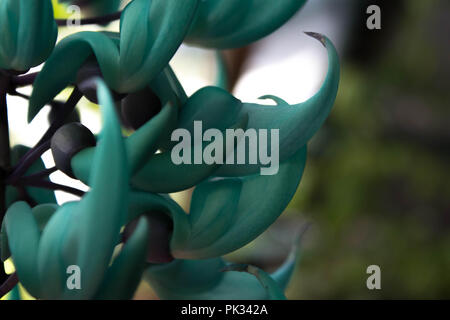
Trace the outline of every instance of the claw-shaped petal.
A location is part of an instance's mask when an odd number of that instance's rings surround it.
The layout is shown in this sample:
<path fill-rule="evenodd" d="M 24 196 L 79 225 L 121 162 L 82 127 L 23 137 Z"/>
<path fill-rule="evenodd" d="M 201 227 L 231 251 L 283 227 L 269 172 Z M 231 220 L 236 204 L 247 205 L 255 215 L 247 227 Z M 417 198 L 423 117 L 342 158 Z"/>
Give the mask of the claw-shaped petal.
<path fill-rule="evenodd" d="M 127 197 L 129 190 L 129 181 L 126 151 L 111 95 L 105 84 L 98 81 L 98 96 L 104 121 L 103 128 L 92 164 L 92 169 L 89 179 L 91 189 L 80 201 L 67 203 L 54 212 L 54 207 L 37 207 L 32 210 L 23 202 L 14 203 L 6 213 L 5 222 L 9 246 L 20 280 L 28 291 L 37 298 L 54 299 L 84 299 L 93 298 L 101 285 L 111 260 L 114 248 L 118 242 L 121 227 L 126 219 Z M 81 273 L 81 290 L 68 290 L 66 283 L 68 266 L 77 265 Z M 141 227 L 136 237 L 141 240 L 143 231 Z M 132 240 L 130 248 L 137 248 L 136 240 Z M 128 257 L 128 249 L 123 253 Z M 41 235 L 40 228 L 45 225 Z M 145 249 L 146 241 L 143 241 Z"/>
<path fill-rule="evenodd" d="M 18 276 L 22 283 L 33 296 L 40 296 L 42 289 L 39 277 L 36 276 L 39 242 L 41 233 L 37 222 L 30 207 L 24 202 L 15 202 L 8 210 L 5 216 L 4 223 L 8 238 L 9 246 Z"/>
<path fill-rule="evenodd" d="M 145 258 L 147 253 L 149 227 L 147 222 L 145 219 L 141 219 L 136 229 L 131 237 L 126 243 L 121 251 L 108 270 L 104 278 L 102 285 L 96 295 L 96 299 L 108 300 L 131 299 L 141 279 L 141 276 L 146 266 Z"/>
<path fill-rule="evenodd" d="M 37 203 L 56 203 L 55 193 L 51 190 L 50 190 L 33 187 L 27 187 L 23 189 L 29 194 L 25 195 L 21 194 L 18 188 L 11 186 L 7 186 L 6 191 L 6 205 L 8 206 L 14 202 L 20 200 L 24 200 L 23 197 L 28 195 L 31 199 Z M 17 164 L 20 159 L 26 154 L 29 148 L 22 145 L 17 145 L 12 148 L 11 153 L 11 162 L 13 165 Z M 40 157 L 38 160 L 34 162 L 26 172 L 26 175 L 30 175 L 38 173 L 45 170 L 45 165 Z"/>
<path fill-rule="evenodd" d="M 104 78 L 109 87 L 120 93 L 131 93 L 142 89 L 163 71 L 182 42 L 197 9 L 199 0 L 134 0 L 124 9 L 121 18 L 120 34 L 95 32 L 80 32 L 67 37 L 57 45 L 54 52 L 49 58 L 34 83 L 34 87 L 30 102 L 28 120 L 31 121 L 43 106 L 50 101 L 63 89 L 75 80 L 76 74 L 80 67 L 91 57 L 95 57 Z"/>
<path fill-rule="evenodd" d="M 272 0 L 229 0 L 225 1 L 219 0 L 211 0 L 207 1 L 201 1 L 197 16 L 187 37 L 187 41 L 196 45 L 211 48 L 218 48 L 223 49 L 241 47 L 266 36 L 273 32 L 280 27 L 287 21 L 302 7 L 306 0 L 278 0 L 275 5 Z"/>
<path fill-rule="evenodd" d="M 129 167 L 129 174 L 132 176 L 147 164 L 147 160 L 157 151 L 158 147 L 161 143 L 162 139 L 169 135 L 170 129 L 173 127 L 177 117 L 177 107 L 169 102 L 158 114 L 135 132 L 128 137 L 123 139 L 126 147 Z M 93 147 L 83 150 L 74 156 L 71 162 L 71 166 L 75 176 L 80 180 L 89 185 L 89 178 L 92 168 L 91 164 L 97 147 Z"/>
<path fill-rule="evenodd" d="M 256 130 L 263 129 L 270 130 L 279 129 L 279 160 L 284 161 L 294 154 L 307 143 L 323 124 L 331 111 L 337 94 L 340 75 L 340 68 L 339 59 L 335 47 L 327 37 L 316 33 L 306 33 L 319 41 L 327 48 L 329 65 L 326 77 L 319 91 L 307 101 L 294 105 L 290 105 L 280 98 L 268 95 L 261 97 L 275 100 L 278 106 L 272 106 L 244 103 L 238 100 L 222 89 L 209 87 L 201 89 L 188 100 L 186 104 L 181 110 L 180 114 L 179 127 L 192 131 L 194 121 L 201 121 L 205 129 L 223 127 L 245 115 L 249 120 L 247 128 Z M 230 177 L 248 175 L 258 172 L 261 168 L 261 164 L 248 164 L 227 164 L 220 167 L 214 174 L 218 176 Z M 247 153 L 244 158 L 250 159 Z M 246 148 L 246 153 L 251 149 Z M 246 142 L 243 138 L 242 144 Z M 268 151 L 272 148 L 268 146 Z"/>
<path fill-rule="evenodd" d="M 223 178 L 207 181 L 201 184 L 195 189 L 191 202 L 189 218 L 191 230 L 187 239 L 173 237 L 171 243 L 172 255 L 177 258 L 186 259 L 200 259 L 220 256 L 236 250 L 253 240 L 265 230 L 276 220 L 286 207 L 296 191 L 302 176 L 306 161 L 306 148 L 302 148 L 287 161 L 281 164 L 278 174 L 270 176 L 253 175 L 241 178 Z"/>
<path fill-rule="evenodd" d="M 287 161 L 281 164 L 278 174 L 271 176 L 253 175 L 241 178 L 221 178 L 203 182 L 195 189 L 191 202 L 190 214 L 186 214 L 174 201 L 165 196 L 136 191 L 131 192 L 128 221 L 132 221 L 140 215 L 155 211 L 163 212 L 169 215 L 173 222 L 173 230 L 170 241 L 170 248 L 172 256 L 178 259 L 203 259 L 217 257 L 231 252 L 243 246 L 256 238 L 276 220 L 286 207 L 295 193 L 302 176 L 306 160 L 306 146 Z"/>
<path fill-rule="evenodd" d="M 168 264 L 152 265 L 145 271 L 144 278 L 155 291 L 159 298 L 163 299 L 198 300 L 206 299 L 229 300 L 254 300 L 283 299 L 285 290 L 298 260 L 297 251 L 291 254 L 281 267 L 272 274 L 268 274 L 262 270 L 252 266 L 247 266 L 236 271 L 250 271 L 254 274 L 232 271 L 235 266 L 229 264 L 221 258 L 201 260 L 175 260 Z"/>
<path fill-rule="evenodd" d="M 49 56 L 53 49 L 56 41 L 58 31 L 53 15 L 52 4 L 50 0 L 2 0 L 0 3 L 0 32 L 0 68 L 21 71 L 26 71 L 32 67 L 36 66 L 43 62 Z"/>
<path fill-rule="evenodd" d="M 100 139 L 92 165 L 92 169 L 89 181 L 91 189 L 79 202 L 66 204 L 52 217 L 43 233 L 39 248 L 38 267 L 40 278 L 43 283 L 54 284 L 46 286 L 45 298 L 89 298 L 95 294 L 109 264 L 113 250 L 117 242 L 120 229 L 125 219 L 128 189 L 128 175 L 126 153 L 118 121 L 111 96 L 103 82 L 98 82 L 98 96 L 104 120 L 103 128 Z M 69 265 L 77 265 L 83 273 L 81 280 L 82 290 L 68 290 L 65 285 L 66 270 Z"/>

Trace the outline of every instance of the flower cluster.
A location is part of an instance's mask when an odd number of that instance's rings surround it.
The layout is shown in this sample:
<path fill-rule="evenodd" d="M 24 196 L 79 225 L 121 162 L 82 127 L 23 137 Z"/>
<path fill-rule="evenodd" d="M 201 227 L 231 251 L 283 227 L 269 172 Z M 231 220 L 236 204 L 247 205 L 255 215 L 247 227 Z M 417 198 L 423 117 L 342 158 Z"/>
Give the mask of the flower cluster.
<path fill-rule="evenodd" d="M 45 105 L 52 105 L 53 116 L 50 127 L 34 148 L 16 146 L 7 152 L 6 164 L 2 169 L 2 189 L 5 212 L 0 238 L 1 257 L 4 262 L 11 257 L 17 272 L 1 286 L 12 288 L 18 280 L 33 297 L 41 299 L 131 299 L 141 279 L 147 280 L 161 299 L 251 299 L 284 298 L 283 292 L 295 265 L 295 256 L 290 257 L 280 269 L 270 275 L 255 267 L 231 265 L 221 257 L 251 242 L 270 226 L 285 209 L 299 185 L 306 162 L 306 144 L 325 121 L 334 103 L 338 87 L 340 67 L 336 50 L 328 38 L 317 33 L 306 33 L 321 42 L 328 52 L 329 68 L 321 90 L 306 102 L 291 105 L 274 96 L 261 97 L 275 100 L 276 107 L 242 102 L 221 87 L 208 86 L 188 97 L 168 63 L 183 42 L 197 46 L 218 49 L 242 47 L 267 35 L 281 26 L 301 8 L 306 0 L 208 0 L 132 0 L 120 13 L 120 32 L 77 32 L 55 44 L 58 30 L 50 0 L 3 0 L 0 4 L 0 97 L 5 102 L 0 106 L 6 109 L 6 94 L 17 94 L 16 88 L 22 85 L 34 85 L 29 101 L 28 120 L 32 120 Z M 181 128 L 192 132 L 194 121 L 202 121 L 203 128 L 279 129 L 279 172 L 268 177 L 259 174 L 260 164 L 174 164 L 171 159 L 171 132 Z M 102 132 L 96 137 L 80 122 L 74 108 L 83 96 L 100 106 L 103 122 Z M 51 182 L 47 175 L 57 169 L 89 186 L 87 193 Z M 93 14 L 112 14 L 119 8 L 120 1 L 60 1 L 87 6 Z M 168 194 L 195 187 L 188 214 Z M 67 287 L 67 268 L 74 265 L 81 270 L 81 289 L 73 290 Z M 62 190 L 80 195 L 80 200 L 59 206 L 55 201 L 54 190 Z M 56 168 L 46 170 L 39 156 L 50 149 L 55 160 Z M 67 87 L 74 88 L 67 102 L 55 101 L 56 96 Z M 31 68 L 44 62 L 42 70 L 35 74 L 24 74 Z M 123 136 L 122 128 L 130 129 L 131 135 Z"/>

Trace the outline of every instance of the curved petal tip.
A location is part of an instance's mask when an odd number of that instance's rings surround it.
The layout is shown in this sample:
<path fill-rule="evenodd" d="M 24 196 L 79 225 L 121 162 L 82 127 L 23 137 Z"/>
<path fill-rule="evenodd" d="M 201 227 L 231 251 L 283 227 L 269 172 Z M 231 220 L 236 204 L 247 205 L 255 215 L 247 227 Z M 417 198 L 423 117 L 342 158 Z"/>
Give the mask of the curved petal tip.
<path fill-rule="evenodd" d="M 303 32 L 307 35 L 311 37 L 316 39 L 321 42 L 324 47 L 327 47 L 326 42 L 326 37 L 323 35 L 319 33 L 313 32 Z"/>

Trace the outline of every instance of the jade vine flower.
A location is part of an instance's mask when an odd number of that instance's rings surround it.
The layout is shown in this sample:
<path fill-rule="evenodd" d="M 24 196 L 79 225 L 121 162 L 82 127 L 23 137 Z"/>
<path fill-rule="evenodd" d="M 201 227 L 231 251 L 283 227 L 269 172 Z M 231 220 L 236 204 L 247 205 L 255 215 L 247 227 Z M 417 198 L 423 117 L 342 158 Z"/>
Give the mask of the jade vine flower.
<path fill-rule="evenodd" d="M 292 17 L 304 4 L 307 0 L 278 0 L 275 6 L 271 0 L 253 0 L 249 1 L 231 0 L 226 1 L 216 0 L 209 0 L 207 1 L 200 1 L 199 8 L 188 34 L 186 38 L 187 42 L 204 47 L 221 49 L 241 47 L 257 40 L 271 33 L 277 29 Z"/>
<path fill-rule="evenodd" d="M 56 40 L 58 31 L 53 15 L 51 0 L 3 0 L 0 4 L 0 68 L 8 70 L 25 71 L 44 62 L 53 50 Z"/>
<path fill-rule="evenodd" d="M 127 178 L 128 174 L 125 146 L 122 139 L 119 122 L 115 114 L 113 102 L 106 87 L 99 82 L 99 99 L 104 120 L 102 136 L 92 164 L 93 168 L 91 175 L 91 190 L 78 202 L 68 203 L 60 207 L 53 204 L 43 204 L 32 209 L 25 202 L 16 202 L 8 209 L 4 222 L 10 248 L 20 281 L 33 296 L 46 299 L 79 298 L 83 299 L 108 297 L 113 298 L 131 298 L 136 282 L 135 272 L 142 272 L 145 265 L 144 255 L 146 251 L 148 231 L 148 226 L 145 220 L 141 222 L 112 265 L 109 267 L 114 248 L 118 241 L 121 227 L 125 219 L 128 188 Z M 66 268 L 71 265 L 78 265 L 84 274 L 81 284 L 82 290 L 69 290 L 66 286 Z M 112 277 L 119 278 L 112 281 Z"/>
<path fill-rule="evenodd" d="M 274 223 L 294 196 L 305 169 L 308 142 L 321 127 L 331 111 L 338 89 L 340 70 L 338 55 L 332 42 L 321 34 L 306 32 L 319 41 L 328 51 L 328 72 L 320 90 L 306 102 L 291 105 L 278 97 L 267 95 L 260 98 L 275 100 L 276 107 L 242 102 L 221 86 L 207 86 L 188 97 L 168 63 L 183 42 L 215 49 L 239 47 L 257 40 L 281 26 L 304 4 L 305 0 L 281 0 L 275 5 L 270 1 L 133 0 L 121 11 L 120 32 L 78 32 L 63 39 L 53 48 L 57 32 L 50 1 L 3 1 L 0 6 L 0 85 L 0 103 L 6 108 L 6 94 L 16 94 L 15 85 L 34 85 L 29 101 L 28 120 L 32 120 L 46 104 L 52 106 L 51 125 L 34 148 L 1 146 L 8 156 L 6 160 L 3 196 L 5 212 L 0 235 L 1 261 L 12 258 L 18 280 L 33 297 L 43 299 L 131 299 L 141 279 L 150 284 L 161 299 L 285 299 L 284 292 L 298 259 L 296 250 L 276 272 L 270 274 L 254 266 L 230 264 L 221 257 L 250 243 Z M 279 169 L 275 175 L 260 175 L 261 164 L 175 164 L 170 156 L 176 145 L 170 138 L 174 130 L 181 129 L 193 134 L 198 120 L 206 129 L 217 129 L 220 133 L 230 129 L 279 130 Z M 79 122 L 75 107 L 83 96 L 100 106 L 103 122 L 101 134 L 95 136 Z M 89 186 L 88 192 L 54 183 L 47 176 L 57 169 Z M 107 14 L 118 9 L 120 2 L 90 1 L 74 1 L 62 1 L 87 5 L 96 13 Z M 195 187 L 187 213 L 169 194 Z M 80 290 L 72 290 L 66 284 L 69 266 L 78 266 L 82 272 Z M 81 200 L 58 205 L 54 193 L 55 189 L 78 195 Z M 39 157 L 50 148 L 55 162 L 55 168 L 46 169 Z M 24 71 L 44 61 L 44 65 L 39 73 L 20 76 L 10 71 Z M 75 87 L 66 103 L 54 98 L 67 87 Z M 0 288 L 2 294 L 12 289 L 15 283 L 12 276 Z M 218 82 L 223 83 L 227 75 L 221 75 Z M 22 19 L 32 19 L 31 27 Z M 121 129 L 127 129 L 129 134 L 124 136 Z M 228 149 L 224 147 L 223 156 L 227 157 Z"/>

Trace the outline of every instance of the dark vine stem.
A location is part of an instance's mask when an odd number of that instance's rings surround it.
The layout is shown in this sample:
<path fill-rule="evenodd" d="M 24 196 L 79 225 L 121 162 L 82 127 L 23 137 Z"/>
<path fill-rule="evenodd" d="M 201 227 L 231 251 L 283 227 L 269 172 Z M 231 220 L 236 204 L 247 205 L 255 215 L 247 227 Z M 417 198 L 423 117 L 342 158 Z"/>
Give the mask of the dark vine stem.
<path fill-rule="evenodd" d="M 40 180 L 32 178 L 30 179 L 26 177 L 23 177 L 13 184 L 13 185 L 22 187 L 26 186 L 30 187 L 34 187 L 52 190 L 57 191 L 61 191 L 65 192 L 81 197 L 83 197 L 85 193 L 84 191 L 68 186 L 59 184 L 46 180 Z"/>
<path fill-rule="evenodd" d="M 39 73 L 40 72 L 33 72 L 35 73 L 30 73 L 23 75 L 17 76 L 13 76 L 11 80 L 11 84 L 14 88 L 28 86 L 28 85 L 32 85 L 34 82 Z"/>
<path fill-rule="evenodd" d="M 30 179 L 37 179 L 46 178 L 50 175 L 58 170 L 56 167 L 51 167 L 37 173 L 36 173 L 29 175 L 23 177 L 23 178 Z"/>
<path fill-rule="evenodd" d="M 84 25 L 95 24 L 104 25 L 116 20 L 120 19 L 122 12 L 123 11 L 119 11 L 117 12 L 97 17 L 85 18 L 80 20 L 80 25 Z M 66 19 L 55 19 L 56 22 L 58 26 L 67 26 L 68 20 Z"/>
<path fill-rule="evenodd" d="M 7 102 L 6 98 L 9 85 L 9 77 L 0 70 L 0 223 L 1 223 L 6 212 L 6 185 L 5 180 L 10 164 L 10 154 L 9 131 L 8 123 Z M 2 297 L 4 291 L 9 292 L 8 287 L 9 283 L 2 264 L 0 267 L 0 283 L 2 283 L 0 290 L 0 297 Z"/>
<path fill-rule="evenodd" d="M 6 189 L 5 178 L 9 169 L 10 165 L 10 154 L 9 131 L 8 121 L 7 102 L 6 98 L 9 85 L 9 78 L 7 75 L 0 73 L 0 220 L 3 221 L 3 218 L 6 211 L 5 198 L 5 193 Z"/>
<path fill-rule="evenodd" d="M 30 149 L 20 161 L 16 165 L 13 169 L 12 172 L 8 178 L 8 183 L 13 183 L 25 173 L 34 162 L 42 156 L 42 154 L 50 148 L 50 140 L 54 133 L 63 125 L 66 118 L 68 117 L 82 97 L 83 95 L 79 89 L 75 87 L 68 100 L 58 112 L 56 120 L 54 121 L 46 132 L 36 145 L 34 148 Z"/>
<path fill-rule="evenodd" d="M 3 284 L 1 284 L 0 289 L 0 297 L 2 297 L 8 293 L 18 284 L 19 280 L 17 276 L 16 272 L 12 274 L 11 274 Z"/>
<path fill-rule="evenodd" d="M 36 147 L 32 148 L 23 156 L 14 168 L 11 174 L 7 177 L 6 181 L 8 184 L 12 184 L 16 181 L 28 170 L 30 166 L 42 156 L 50 147 L 50 139 L 44 143 L 36 145 Z"/>
<path fill-rule="evenodd" d="M 22 98 L 26 100 L 29 100 L 30 98 L 30 96 L 19 92 L 15 90 L 13 92 L 9 92 L 10 95 L 15 96 Z"/>

